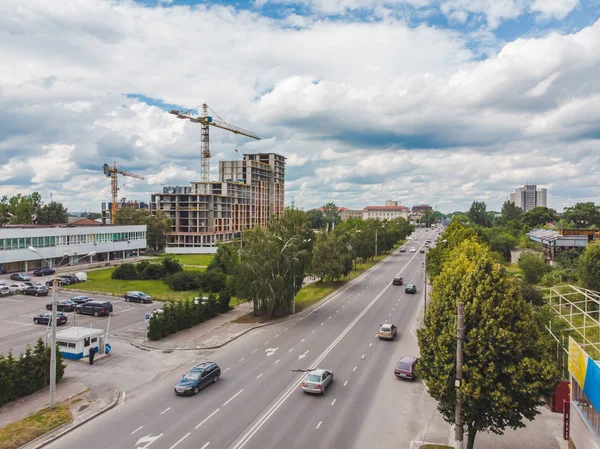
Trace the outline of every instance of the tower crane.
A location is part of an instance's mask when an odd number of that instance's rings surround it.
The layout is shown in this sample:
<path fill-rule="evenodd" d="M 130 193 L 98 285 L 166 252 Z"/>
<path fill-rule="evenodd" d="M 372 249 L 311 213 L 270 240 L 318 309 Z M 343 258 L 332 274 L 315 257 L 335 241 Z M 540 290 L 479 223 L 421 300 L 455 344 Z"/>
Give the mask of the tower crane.
<path fill-rule="evenodd" d="M 254 139 L 260 140 L 259 136 L 252 132 L 229 124 L 222 120 L 216 120 L 208 115 L 208 106 L 205 102 L 202 106 L 202 114 L 198 115 L 191 113 L 195 108 L 185 111 L 173 110 L 169 112 L 181 119 L 187 119 L 193 122 L 201 124 L 201 182 L 209 182 L 210 164 L 210 149 L 209 128 L 212 126 L 219 128 Z"/>
<path fill-rule="evenodd" d="M 117 170 L 116 160 L 111 168 L 108 164 L 104 164 L 103 169 L 104 169 L 104 173 L 107 177 L 111 177 L 111 192 L 112 196 L 111 211 L 111 224 L 114 224 L 115 217 L 117 209 L 118 185 L 118 180 L 117 175 L 119 174 L 139 179 L 145 179 L 144 177 L 121 170 Z"/>

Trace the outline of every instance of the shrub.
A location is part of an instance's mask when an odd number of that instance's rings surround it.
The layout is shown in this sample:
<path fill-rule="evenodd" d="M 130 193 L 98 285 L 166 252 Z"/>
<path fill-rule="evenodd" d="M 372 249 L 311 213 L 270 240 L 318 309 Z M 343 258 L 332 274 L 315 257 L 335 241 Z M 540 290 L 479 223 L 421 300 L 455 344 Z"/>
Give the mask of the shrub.
<path fill-rule="evenodd" d="M 165 274 L 163 264 L 149 264 L 140 271 L 139 266 L 138 268 L 139 278 L 145 280 L 158 280 L 163 278 Z"/>
<path fill-rule="evenodd" d="M 167 276 L 175 274 L 184 271 L 182 266 L 176 258 L 175 260 L 172 256 L 168 256 L 163 259 L 161 263 L 163 268 L 164 275 Z"/>
<path fill-rule="evenodd" d="M 202 287 L 201 286 L 203 281 L 201 272 L 189 271 L 183 271 L 178 273 L 170 275 L 165 280 L 165 282 L 172 290 L 179 291 L 196 290 Z"/>
<path fill-rule="evenodd" d="M 543 258 L 532 252 L 523 252 L 519 261 L 519 266 L 523 272 L 525 280 L 528 284 L 536 284 L 540 282 L 544 274 L 545 274 L 551 269 L 545 262 Z"/>
<path fill-rule="evenodd" d="M 201 283 L 200 288 L 205 291 L 212 292 L 218 292 L 224 289 L 226 284 L 227 277 L 221 270 L 217 269 L 212 269 L 204 272 L 201 278 Z"/>
<path fill-rule="evenodd" d="M 163 323 L 160 314 L 153 314 L 150 319 L 148 327 L 147 336 L 149 340 L 154 341 L 158 340 L 162 338 L 162 329 Z"/>
<path fill-rule="evenodd" d="M 135 265 L 131 264 L 121 264 L 115 269 L 111 275 L 112 279 L 129 280 L 134 280 L 138 278 L 138 273 Z"/>
<path fill-rule="evenodd" d="M 540 306 L 545 304 L 545 302 L 542 293 L 534 287 L 527 285 L 523 285 L 521 288 L 521 292 L 523 297 L 525 301 L 535 306 Z"/>
<path fill-rule="evenodd" d="M 218 310 L 221 314 L 230 310 L 229 304 L 232 296 L 230 291 L 226 288 L 219 293 L 218 304 Z"/>

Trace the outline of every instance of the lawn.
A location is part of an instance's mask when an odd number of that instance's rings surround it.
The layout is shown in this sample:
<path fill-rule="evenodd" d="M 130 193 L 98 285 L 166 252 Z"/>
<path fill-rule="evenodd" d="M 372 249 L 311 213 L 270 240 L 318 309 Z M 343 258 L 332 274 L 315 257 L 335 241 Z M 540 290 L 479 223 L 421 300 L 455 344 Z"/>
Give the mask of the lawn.
<path fill-rule="evenodd" d="M 159 256 L 161 259 L 167 256 L 170 256 L 178 260 L 183 265 L 203 267 L 207 267 L 214 257 L 214 254 L 162 254 Z"/>
<path fill-rule="evenodd" d="M 107 269 L 94 270 L 87 272 L 88 280 L 84 283 L 64 286 L 63 288 L 68 289 L 84 290 L 94 292 L 111 293 L 117 296 L 122 296 L 128 291 L 142 291 L 157 300 L 167 300 L 192 299 L 198 295 L 198 290 L 180 292 L 172 290 L 161 280 L 115 280 L 111 278 L 112 273 L 116 268 L 105 268 Z"/>
<path fill-rule="evenodd" d="M 0 430 L 0 449 L 11 449 L 20 447 L 31 441 L 72 420 L 72 417 L 68 406 L 63 404 L 58 404 L 54 410 L 47 408 L 30 415 L 22 420 L 8 425 Z"/>

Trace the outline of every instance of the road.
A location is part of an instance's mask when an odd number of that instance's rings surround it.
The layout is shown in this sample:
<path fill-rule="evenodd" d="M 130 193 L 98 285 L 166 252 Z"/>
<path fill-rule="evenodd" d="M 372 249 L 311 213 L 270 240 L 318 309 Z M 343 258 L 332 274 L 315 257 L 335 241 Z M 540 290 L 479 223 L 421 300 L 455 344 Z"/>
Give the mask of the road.
<path fill-rule="evenodd" d="M 7 354 L 12 348 L 14 355 L 24 352 L 27 344 L 34 346 L 39 338 L 45 339 L 48 326 L 33 323 L 33 317 L 47 311 L 46 306 L 52 299 L 52 291 L 49 295 L 40 297 L 21 295 L 12 295 L 0 298 L 0 353 Z M 94 299 L 109 301 L 113 304 L 114 310 L 110 319 L 110 334 L 121 332 L 142 338 L 145 325 L 144 316 L 147 311 L 160 307 L 160 303 L 144 304 L 125 302 L 122 297 L 95 295 L 88 295 Z M 109 322 L 109 317 L 97 317 L 86 315 L 78 315 L 73 312 L 67 312 L 68 322 L 64 325 L 57 327 L 61 329 L 73 325 L 89 327 L 91 323 L 94 328 L 106 329 Z M 59 289 L 58 300 L 71 298 L 81 294 Z"/>
<path fill-rule="evenodd" d="M 424 242 L 427 230 L 419 230 L 419 242 L 407 243 L 406 247 L 415 246 L 418 252 L 395 253 L 323 305 L 304 317 L 256 330 L 218 350 L 205 352 L 196 361 L 213 360 L 220 365 L 223 373 L 219 382 L 204 389 L 198 396 L 178 397 L 173 394 L 173 386 L 184 372 L 167 371 L 152 381 L 128 393 L 126 400 L 113 410 L 75 430 L 48 447 L 57 449 L 86 447 L 119 448 L 211 449 L 274 448 L 408 448 L 412 440 L 434 439 L 445 441 L 449 428 L 436 415 L 435 406 L 421 382 L 398 380 L 393 374 L 394 365 L 402 355 L 419 355 L 414 332 L 415 314 L 420 308 L 423 297 L 423 256 L 418 250 Z M 298 387 L 304 374 L 293 371 L 318 367 L 330 368 L 335 374 L 335 381 L 322 397 L 305 394 Z M 375 337 L 379 327 L 384 321 L 398 325 L 399 335 L 395 341 L 380 341 Z M 403 275 L 405 283 L 417 284 L 417 295 L 404 294 L 404 286 L 392 286 L 391 281 L 395 275 Z"/>

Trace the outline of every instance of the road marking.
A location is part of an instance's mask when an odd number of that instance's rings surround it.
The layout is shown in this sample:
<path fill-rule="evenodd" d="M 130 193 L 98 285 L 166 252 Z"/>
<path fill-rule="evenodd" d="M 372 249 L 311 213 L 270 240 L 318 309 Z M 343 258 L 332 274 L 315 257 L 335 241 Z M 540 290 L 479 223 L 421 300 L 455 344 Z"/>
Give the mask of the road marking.
<path fill-rule="evenodd" d="M 225 372 L 229 370 L 231 368 L 229 367 L 227 368 L 222 372 Z"/>
<path fill-rule="evenodd" d="M 372 345 L 372 341 L 369 345 L 370 348 Z"/>
<path fill-rule="evenodd" d="M 353 369 L 353 372 L 356 371 L 357 367 L 356 365 Z"/>
<path fill-rule="evenodd" d="M 275 337 L 276 338 L 280 335 L 278 334 L 276 334 Z"/>
<path fill-rule="evenodd" d="M 335 403 L 337 399 L 335 399 L 331 402 L 331 406 L 333 406 Z"/>
<path fill-rule="evenodd" d="M 171 409 L 171 407 L 169 407 L 167 408 L 160 413 L 160 415 L 162 415 Z"/>
<path fill-rule="evenodd" d="M 162 432 L 161 434 L 156 436 L 152 436 L 151 434 L 146 435 L 146 436 L 139 439 L 135 445 L 136 447 L 140 445 L 142 443 L 147 443 L 142 447 L 145 449 L 151 444 L 158 439 L 164 434 Z"/>
<path fill-rule="evenodd" d="M 291 348 L 288 352 L 288 353 L 292 352 L 294 348 Z"/>
<path fill-rule="evenodd" d="M 344 308 L 346 306 L 344 305 L 341 307 Z"/>
<path fill-rule="evenodd" d="M 319 429 L 322 423 L 322 421 L 319 421 L 319 422 L 316 427 L 316 429 Z"/>
<path fill-rule="evenodd" d="M 239 391 L 233 396 L 224 403 L 223 406 L 225 406 L 230 402 L 236 397 L 243 392 L 243 389 Z"/>
<path fill-rule="evenodd" d="M 345 381 L 343 385 L 345 387 L 348 383 L 348 381 Z"/>
<path fill-rule="evenodd" d="M 143 428 L 144 427 L 143 425 L 139 427 L 129 434 L 132 435 L 134 434 Z"/>
<path fill-rule="evenodd" d="M 391 309 L 394 311 L 395 309 L 396 308 Z"/>
<path fill-rule="evenodd" d="M 276 364 L 281 360 L 279 359 L 275 361 L 274 364 Z"/>
<path fill-rule="evenodd" d="M 317 330 L 315 328 L 311 333 L 313 333 Z"/>
<path fill-rule="evenodd" d="M 285 327 L 284 332 L 288 330 L 288 328 L 286 328 Z"/>
<path fill-rule="evenodd" d="M 202 449 L 206 449 L 210 443 L 211 442 L 208 442 L 204 444 L 201 448 Z"/>
<path fill-rule="evenodd" d="M 305 339 L 304 337 L 301 341 L 301 343 L 305 341 Z"/>
<path fill-rule="evenodd" d="M 333 316 L 329 316 L 328 319 L 331 319 L 332 317 Z"/>
<path fill-rule="evenodd" d="M 194 427 L 197 429 L 201 426 L 213 416 L 221 409 L 219 408 L 217 408 L 217 409 L 202 421 L 196 426 Z"/>
<path fill-rule="evenodd" d="M 237 362 L 240 363 L 244 360 L 245 360 L 245 357 L 242 358 Z"/>
<path fill-rule="evenodd" d="M 263 374 L 262 372 L 261 374 L 260 374 L 256 377 L 257 379 L 261 377 Z"/>
<path fill-rule="evenodd" d="M 258 349 L 256 349 L 252 351 L 252 354 L 258 351 Z"/>
<path fill-rule="evenodd" d="M 310 351 L 308 350 L 306 350 L 303 354 L 299 355 L 299 359 L 297 360 L 300 360 L 306 357 L 308 352 Z"/>
<path fill-rule="evenodd" d="M 274 354 L 278 349 L 279 348 L 267 348 L 268 349 L 265 349 L 266 354 L 267 352 L 267 356 L 270 356 Z"/>
<path fill-rule="evenodd" d="M 361 357 L 361 360 L 364 360 L 365 359 L 365 355 L 364 353 Z"/>
<path fill-rule="evenodd" d="M 296 322 L 291 325 L 294 326 L 298 323 Z"/>
<path fill-rule="evenodd" d="M 188 432 L 188 433 L 169 448 L 169 449 L 173 449 L 186 438 L 190 435 L 190 432 Z"/>
<path fill-rule="evenodd" d="M 337 311 L 336 309 L 336 313 L 339 313 L 339 308 Z"/>
<path fill-rule="evenodd" d="M 324 322 L 319 325 L 321 326 L 325 325 L 324 324 Z"/>
<path fill-rule="evenodd" d="M 389 316 L 391 317 L 392 314 L 390 312 Z"/>
<path fill-rule="evenodd" d="M 266 341 L 263 345 L 267 345 L 269 342 L 270 341 Z"/>

